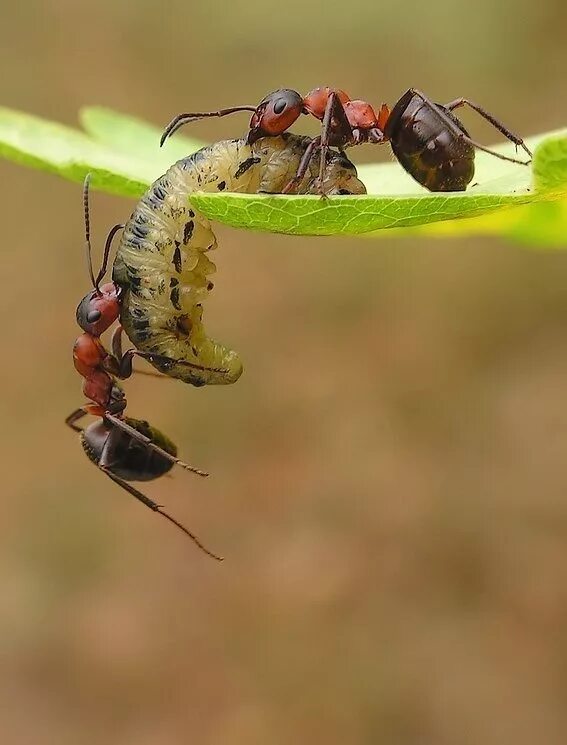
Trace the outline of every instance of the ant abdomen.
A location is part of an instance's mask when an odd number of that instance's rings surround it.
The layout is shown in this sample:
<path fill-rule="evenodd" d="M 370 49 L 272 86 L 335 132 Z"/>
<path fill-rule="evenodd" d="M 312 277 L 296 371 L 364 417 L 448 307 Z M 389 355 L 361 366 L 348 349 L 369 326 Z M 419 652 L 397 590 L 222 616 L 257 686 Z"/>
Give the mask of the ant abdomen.
<path fill-rule="evenodd" d="M 431 191 L 463 191 L 473 178 L 475 149 L 464 126 L 454 114 L 440 104 L 430 105 L 419 93 L 409 90 L 397 103 L 392 110 L 385 128 L 385 135 L 390 141 L 393 152 L 404 168 L 414 179 Z M 448 118 L 464 136 L 455 136 L 455 132 L 447 128 Z"/>
<path fill-rule="evenodd" d="M 102 419 L 91 424 L 81 432 L 81 443 L 89 459 L 97 466 L 101 466 L 119 478 L 128 481 L 150 481 L 158 478 L 171 470 L 173 462 L 151 449 L 142 441 L 138 440 L 123 430 Z M 174 457 L 177 455 L 177 447 L 167 436 L 144 420 L 139 420 L 124 416 L 123 421 L 157 446 Z"/>

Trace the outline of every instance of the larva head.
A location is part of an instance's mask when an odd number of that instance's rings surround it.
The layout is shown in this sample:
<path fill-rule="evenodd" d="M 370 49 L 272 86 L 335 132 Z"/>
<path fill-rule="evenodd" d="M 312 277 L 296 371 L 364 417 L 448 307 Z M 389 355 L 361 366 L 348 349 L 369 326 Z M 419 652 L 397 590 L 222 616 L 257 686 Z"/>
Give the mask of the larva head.
<path fill-rule="evenodd" d="M 265 136 L 277 136 L 285 132 L 298 118 L 302 112 L 303 106 L 303 100 L 299 93 L 290 89 L 279 89 L 267 95 L 259 104 L 251 119 L 247 142 L 251 144 Z"/>
<path fill-rule="evenodd" d="M 77 307 L 76 316 L 78 325 L 87 333 L 93 336 L 99 336 L 105 331 L 118 319 L 120 312 L 120 291 L 117 285 L 111 282 L 103 284 L 98 290 L 94 289 L 83 298 Z"/>
<path fill-rule="evenodd" d="M 335 93 L 339 100 L 344 105 L 351 100 L 347 93 L 339 89 L 334 89 L 326 86 L 316 88 L 309 92 L 305 97 L 303 101 L 303 109 L 304 113 L 310 114 L 319 120 L 323 120 L 329 97 L 331 93 Z"/>
<path fill-rule="evenodd" d="M 326 195 L 330 196 L 337 195 L 342 196 L 351 195 L 366 194 L 366 187 L 358 178 L 355 166 L 343 155 L 331 151 L 327 157 L 327 162 L 323 184 L 323 190 Z M 312 178 L 309 183 L 309 187 L 306 193 L 320 193 L 318 177 L 318 159 L 314 159 L 312 174 Z"/>

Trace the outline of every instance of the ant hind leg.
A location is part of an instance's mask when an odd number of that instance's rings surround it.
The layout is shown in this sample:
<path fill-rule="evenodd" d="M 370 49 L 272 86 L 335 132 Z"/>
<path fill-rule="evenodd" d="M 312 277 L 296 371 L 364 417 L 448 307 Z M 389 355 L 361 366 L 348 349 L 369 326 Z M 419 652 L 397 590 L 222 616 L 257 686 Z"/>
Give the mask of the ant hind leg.
<path fill-rule="evenodd" d="M 522 147 L 531 159 L 532 153 L 525 144 L 522 138 L 516 135 L 485 109 L 465 98 L 461 97 L 444 105 L 444 108 L 450 111 L 466 105 L 475 111 L 518 147 Z"/>
<path fill-rule="evenodd" d="M 203 477 L 209 477 L 208 472 L 202 470 L 192 466 L 172 455 L 157 445 L 149 438 L 144 435 L 126 422 L 110 412 L 105 412 L 104 418 L 112 423 L 116 427 L 128 434 L 132 438 L 143 444 L 147 448 L 152 450 L 167 460 L 174 464 L 178 465 L 184 469 Z"/>
<path fill-rule="evenodd" d="M 182 524 L 166 512 L 162 510 L 160 506 L 140 491 L 124 480 L 113 474 L 107 467 L 99 465 L 100 470 L 115 483 L 150 509 L 155 512 L 161 515 L 184 533 L 207 555 L 218 561 L 223 561 L 223 557 L 216 554 L 210 550 L 200 541 L 198 537 Z"/>

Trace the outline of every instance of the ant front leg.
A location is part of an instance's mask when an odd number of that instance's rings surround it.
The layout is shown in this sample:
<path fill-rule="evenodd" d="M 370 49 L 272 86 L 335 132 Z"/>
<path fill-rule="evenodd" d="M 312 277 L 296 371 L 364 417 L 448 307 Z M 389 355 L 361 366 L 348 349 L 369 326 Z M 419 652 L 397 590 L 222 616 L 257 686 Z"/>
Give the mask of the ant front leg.
<path fill-rule="evenodd" d="M 143 352 L 133 348 L 122 353 L 122 338 L 123 328 L 120 324 L 113 333 L 111 339 L 111 346 L 112 350 L 111 365 L 113 374 L 122 379 L 128 379 L 133 373 L 133 358 L 136 356 L 151 362 L 156 362 L 167 366 L 180 365 L 207 372 L 217 372 L 221 373 L 226 372 L 224 368 L 211 368 L 184 360 L 177 360 L 167 356 L 149 352 Z M 142 374 L 151 375 L 157 377 L 168 377 L 163 375 L 145 372 Z"/>
<path fill-rule="evenodd" d="M 522 147 L 531 159 L 532 153 L 525 144 L 523 139 L 513 133 L 491 114 L 487 111 L 478 105 L 465 98 L 461 97 L 444 105 L 445 109 L 452 111 L 457 108 L 467 105 L 486 120 L 512 142 L 518 147 Z"/>
<path fill-rule="evenodd" d="M 191 466 L 158 446 L 153 441 L 131 426 L 117 416 L 107 411 L 104 415 L 105 419 L 110 422 L 116 427 L 126 433 L 132 438 L 143 444 L 147 448 L 155 452 L 168 461 L 202 477 L 208 477 L 209 473 L 195 467 Z M 102 465 L 107 465 L 104 461 Z"/>
<path fill-rule="evenodd" d="M 322 197 L 326 196 L 323 187 L 327 156 L 328 149 L 331 143 L 331 136 L 333 136 L 333 144 L 338 144 L 339 147 L 348 143 L 352 137 L 352 129 L 349 123 L 346 113 L 337 93 L 333 91 L 329 94 L 322 123 L 322 130 L 320 140 L 319 192 Z"/>
<path fill-rule="evenodd" d="M 72 412 L 65 420 L 65 424 L 75 431 L 80 433 L 84 429 L 75 423 L 86 416 L 88 412 L 82 407 Z"/>
<path fill-rule="evenodd" d="M 204 553 L 218 561 L 223 561 L 223 557 L 216 554 L 209 550 L 197 537 L 182 524 L 166 512 L 162 510 L 160 506 L 140 491 L 135 488 L 130 484 L 112 473 L 107 466 L 99 465 L 99 469 L 115 483 L 150 509 L 155 512 L 161 515 L 187 535 Z"/>
<path fill-rule="evenodd" d="M 287 194 L 294 193 L 304 177 L 315 152 L 320 147 L 321 141 L 321 137 L 315 137 L 310 143 L 306 149 L 300 161 L 296 174 L 287 184 L 282 190 L 282 194 Z"/>

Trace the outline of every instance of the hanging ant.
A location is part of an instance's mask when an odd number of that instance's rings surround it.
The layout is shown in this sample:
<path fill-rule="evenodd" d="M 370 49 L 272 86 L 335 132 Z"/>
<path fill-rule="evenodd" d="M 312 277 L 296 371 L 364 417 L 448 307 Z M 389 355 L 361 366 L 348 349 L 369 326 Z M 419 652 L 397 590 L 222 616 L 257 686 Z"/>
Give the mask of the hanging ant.
<path fill-rule="evenodd" d="M 120 289 L 113 282 L 100 284 L 105 274 L 113 238 L 123 225 L 114 225 L 106 240 L 101 268 L 95 278 L 92 266 L 88 193 L 90 178 L 86 176 L 83 193 L 87 262 L 93 288 L 81 301 L 77 309 L 77 321 L 83 332 L 74 343 L 73 354 L 75 368 L 84 379 L 83 392 L 89 402 L 71 413 L 65 420 L 66 424 L 81 434 L 81 443 L 89 459 L 114 482 L 148 507 L 163 516 L 190 537 L 206 553 L 219 561 L 223 558 L 208 550 L 193 533 L 166 512 L 155 502 L 131 485 L 127 481 L 149 481 L 164 475 L 176 464 L 201 476 L 208 474 L 183 462 L 178 458 L 176 445 L 161 432 L 145 421 L 124 416 L 127 403 L 124 391 L 114 378 L 129 378 L 133 372 L 132 362 L 134 356 L 164 363 L 173 362 L 168 358 L 131 349 L 121 353 L 121 326 L 112 335 L 112 354 L 108 353 L 99 338 L 120 316 Z M 102 418 L 83 429 L 77 425 L 78 421 L 88 414 Z"/>
<path fill-rule="evenodd" d="M 524 165 L 531 163 L 532 154 L 521 138 L 514 134 L 487 111 L 465 98 L 460 98 L 445 105 L 434 103 L 417 89 L 408 89 L 391 110 L 383 103 L 378 112 L 366 101 L 352 100 L 344 91 L 327 87 L 318 87 L 304 97 L 291 89 L 280 89 L 269 94 L 256 106 L 238 106 L 213 112 L 180 114 L 169 123 L 162 134 L 160 144 L 186 123 L 207 117 L 221 117 L 240 111 L 253 111 L 247 141 L 251 143 L 262 137 L 282 134 L 303 114 L 310 114 L 322 122 L 321 135 L 314 139 L 300 164 L 295 177 L 284 188 L 284 193 L 291 193 L 301 181 L 316 150 L 321 150 L 319 184 L 323 182 L 325 155 L 329 147 L 336 147 L 340 150 L 363 143 L 381 144 L 389 141 L 396 156 L 406 171 L 417 181 L 431 191 L 464 191 L 473 178 L 475 147 L 503 160 Z M 472 140 L 463 125 L 452 112 L 465 104 L 471 107 L 516 145 L 523 148 L 530 158 L 524 161 L 493 151 Z"/>

